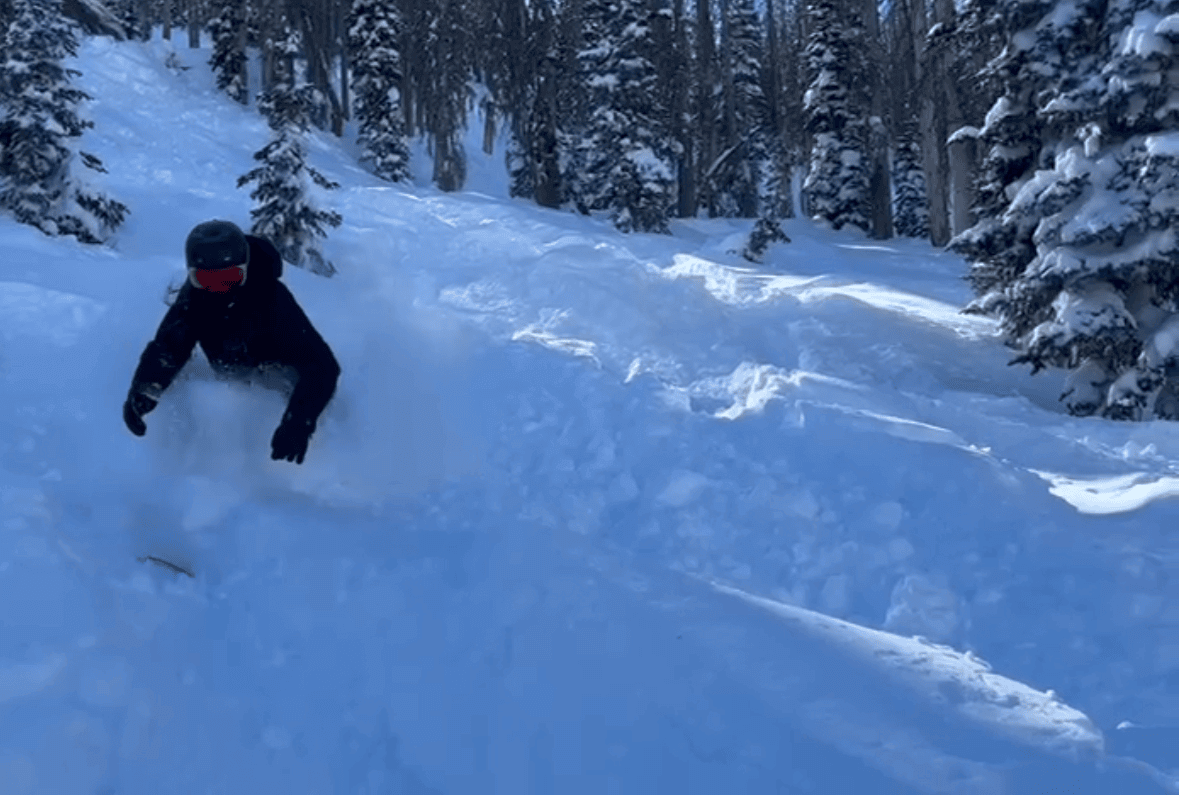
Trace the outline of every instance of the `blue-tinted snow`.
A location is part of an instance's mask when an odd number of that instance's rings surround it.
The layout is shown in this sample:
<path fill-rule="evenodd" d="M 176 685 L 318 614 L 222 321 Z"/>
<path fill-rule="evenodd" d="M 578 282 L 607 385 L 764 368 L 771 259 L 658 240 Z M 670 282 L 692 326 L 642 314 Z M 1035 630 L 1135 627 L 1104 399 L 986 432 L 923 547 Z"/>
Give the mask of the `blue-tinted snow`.
<path fill-rule="evenodd" d="M 1149 769 L 1102 758 L 1102 745 L 1179 766 L 1149 727 L 1179 723 L 1179 578 L 1175 578 L 1179 426 L 1067 418 L 1056 401 L 1063 379 L 1010 368 L 990 322 L 956 313 L 968 297 L 961 260 L 913 241 L 876 242 L 788 221 L 789 237 L 756 271 L 734 256 L 748 223 L 677 220 L 673 236 L 618 236 L 606 223 L 505 199 L 501 154 L 482 156 L 473 130 L 469 191 L 447 196 L 424 185 L 430 167 L 416 147 L 417 186 L 382 185 L 354 165 L 349 143 L 314 137 L 314 165 L 346 187 L 320 196 L 346 218 L 324 246 L 341 273 L 329 281 L 289 268 L 285 279 L 341 360 L 345 373 L 302 467 L 268 461 L 268 440 L 283 404 L 264 388 L 218 383 L 198 355 L 136 439 L 123 428 L 119 409 L 138 355 L 163 313 L 188 228 L 213 216 L 248 224 L 249 197 L 233 186 L 267 136 L 261 119 L 214 92 L 202 51 L 177 50 L 182 69 L 165 66 L 170 46 L 87 41 L 78 62 L 96 123 L 84 142 L 110 168 L 104 186 L 133 209 L 113 249 L 85 248 L 0 219 L 0 406 L 0 779 L 4 793 L 822 793 L 1157 792 L 1164 783 Z M 193 570 L 193 578 L 136 560 L 150 554 Z M 1149 728 L 1117 732 L 1123 719 Z"/>

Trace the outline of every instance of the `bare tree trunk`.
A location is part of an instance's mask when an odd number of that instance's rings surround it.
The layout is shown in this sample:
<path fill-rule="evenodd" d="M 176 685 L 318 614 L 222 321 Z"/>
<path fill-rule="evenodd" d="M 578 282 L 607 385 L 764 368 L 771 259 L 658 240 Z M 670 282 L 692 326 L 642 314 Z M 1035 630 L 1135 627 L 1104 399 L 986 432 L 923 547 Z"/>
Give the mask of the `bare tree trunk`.
<path fill-rule="evenodd" d="M 465 161 L 461 146 L 454 134 L 448 133 L 434 136 L 434 168 L 433 179 L 438 188 L 443 191 L 450 192 L 462 189 L 466 176 Z"/>
<path fill-rule="evenodd" d="M 716 60 L 716 73 L 720 88 L 719 127 L 717 134 L 717 150 L 724 153 L 725 166 L 712 171 L 713 176 L 708 187 L 710 195 L 714 193 L 716 186 L 741 177 L 740 171 L 747 156 L 742 135 L 736 129 L 736 94 L 732 71 L 732 45 L 730 25 L 731 17 L 729 9 L 730 0 L 721 0 L 717 24 L 719 28 L 719 49 Z M 751 217 L 756 212 L 750 212 L 748 207 L 740 206 L 736 211 L 740 217 Z"/>
<path fill-rule="evenodd" d="M 343 123 L 351 118 L 351 97 L 349 75 L 350 66 L 348 40 L 348 18 L 350 7 L 348 0 L 338 0 L 335 18 L 335 38 L 338 44 L 339 64 L 340 102 L 342 115 L 340 136 L 343 132 Z"/>
<path fill-rule="evenodd" d="M 330 8 L 324 2 L 310 5 L 299 5 L 294 8 L 288 7 L 295 15 L 295 23 L 301 35 L 306 63 L 306 81 L 322 93 L 329 103 L 329 118 L 325 119 L 317 113 L 316 124 L 322 128 L 329 126 L 337 137 L 343 133 L 343 114 L 340 101 L 332 84 L 330 64 L 332 46 Z"/>
<path fill-rule="evenodd" d="M 556 123 L 558 110 L 555 80 L 551 73 L 542 75 L 538 90 L 537 100 L 542 109 L 542 116 L 534 131 L 534 161 L 536 165 L 535 188 L 535 200 L 541 206 L 555 208 L 560 207 L 561 195 L 561 181 Z M 548 68 L 553 69 L 550 62 Z"/>
<path fill-rule="evenodd" d="M 697 48 L 697 92 L 695 113 L 698 151 L 695 170 L 697 178 L 697 208 L 701 203 L 711 208 L 712 201 L 706 180 L 700 170 L 709 168 L 715 159 L 717 146 L 716 137 L 715 111 L 713 97 L 715 67 L 714 28 L 711 18 L 709 0 L 697 0 L 696 6 L 697 16 L 696 24 Z"/>
<path fill-rule="evenodd" d="M 683 0 L 676 0 L 676 8 L 673 12 L 676 24 L 677 60 L 679 74 L 676 83 L 676 93 L 672 99 L 673 124 L 678 127 L 680 150 L 678 171 L 679 193 L 677 200 L 677 214 L 681 218 L 689 218 L 696 215 L 697 204 L 696 181 L 696 145 L 693 134 L 692 125 L 684 125 L 684 118 L 689 116 L 690 96 L 690 81 L 686 79 L 685 68 L 690 62 L 687 56 L 687 39 Z"/>
<path fill-rule="evenodd" d="M 888 144 L 889 140 L 888 132 L 879 116 L 873 115 L 868 124 L 868 150 L 871 161 L 869 179 L 869 196 L 871 211 L 869 236 L 876 239 L 887 239 L 893 237 L 893 226 Z"/>
<path fill-rule="evenodd" d="M 189 47 L 193 49 L 199 48 L 201 43 L 200 36 L 205 18 L 203 3 L 199 0 L 189 0 L 187 11 L 187 30 Z"/>
<path fill-rule="evenodd" d="M 402 64 L 401 99 L 406 125 L 405 129 L 408 136 L 412 137 L 421 134 L 424 129 L 424 116 L 418 109 L 420 63 L 423 56 L 421 43 L 425 34 L 421 20 L 422 11 L 419 3 L 412 0 L 403 0 L 401 6 L 405 14 L 399 42 Z"/>
<path fill-rule="evenodd" d="M 944 109 L 929 89 L 923 98 L 920 116 L 920 125 L 922 132 L 922 146 L 927 195 L 929 204 L 929 220 L 930 240 L 936 246 L 944 246 L 951 236 L 948 212 L 949 182 L 945 142 L 947 126 L 945 120 Z"/>
<path fill-rule="evenodd" d="M 784 134 L 782 122 L 780 66 L 778 62 L 780 49 L 778 38 L 776 12 L 774 0 L 766 0 L 766 47 L 767 63 L 764 71 L 763 90 L 766 99 L 767 115 L 767 131 L 770 156 L 769 166 L 773 169 L 772 206 L 763 210 L 763 215 L 773 218 L 780 218 L 783 202 L 783 188 L 790 190 L 784 176 L 783 138 Z"/>
<path fill-rule="evenodd" d="M 539 61 L 536 77 L 534 124 L 531 129 L 532 163 L 534 170 L 534 198 L 538 205 L 551 208 L 559 208 L 562 196 L 562 185 L 559 160 L 557 122 L 559 111 L 557 76 L 561 68 L 554 51 L 557 34 L 556 23 L 550 5 L 542 2 L 536 22 L 539 28 L 536 38 Z"/>
<path fill-rule="evenodd" d="M 280 34 L 280 25 L 284 24 L 281 9 L 276 0 L 264 0 L 265 4 L 258 15 L 260 29 L 258 33 L 260 39 L 261 55 L 261 90 L 265 92 L 273 88 L 277 80 L 279 70 L 278 57 L 274 46 L 276 39 Z"/>
<path fill-rule="evenodd" d="M 244 11 L 237 29 L 235 51 L 244 55 L 247 54 L 247 47 L 249 26 Z M 250 102 L 249 81 L 249 57 L 242 57 L 240 67 L 240 76 L 241 84 L 244 88 L 242 94 L 242 103 L 248 106 Z"/>
<path fill-rule="evenodd" d="M 869 77 L 871 96 L 870 116 L 868 127 L 868 152 L 870 160 L 869 199 L 871 207 L 870 236 L 877 239 L 891 238 L 893 234 L 891 196 L 891 184 L 888 157 L 889 134 L 884 121 L 886 114 L 886 98 L 882 79 L 886 66 L 878 15 L 878 5 L 875 0 L 863 0 L 861 10 L 868 52 Z"/>
<path fill-rule="evenodd" d="M 771 57 L 776 93 L 774 104 L 777 121 L 775 127 L 780 150 L 777 155 L 781 190 L 778 211 L 782 218 L 794 218 L 797 213 L 795 184 L 796 155 L 805 139 L 803 122 L 800 117 L 802 90 L 798 83 L 798 75 L 801 64 L 798 55 L 788 58 L 781 54 L 788 49 L 799 55 L 804 51 L 800 15 L 781 20 L 790 24 L 779 27 L 778 11 L 774 11 L 771 20 L 774 24 L 775 35 L 770 40 L 777 54 Z M 767 1 L 767 14 L 772 5 Z M 801 205 L 801 196 L 797 201 Z"/>
<path fill-rule="evenodd" d="M 482 147 L 485 154 L 490 155 L 494 154 L 494 146 L 497 129 L 497 106 L 493 99 L 488 98 L 483 102 L 484 116 L 484 125 Z"/>
<path fill-rule="evenodd" d="M 173 21 L 172 16 L 172 0 L 161 0 L 162 11 L 163 39 L 170 41 L 171 37 Z"/>
<path fill-rule="evenodd" d="M 920 100 L 919 121 L 928 204 L 930 241 L 936 246 L 944 246 L 951 239 L 951 228 L 949 216 L 949 166 L 947 152 L 948 122 L 946 115 L 947 111 L 943 89 L 948 80 L 944 49 L 939 42 L 930 43 L 925 40 L 929 25 L 923 0 L 917 0 L 913 13 L 914 36 L 921 44 L 922 52 L 917 65 Z M 952 5 L 938 0 L 933 22 L 949 21 L 942 16 L 953 11 Z"/>
<path fill-rule="evenodd" d="M 974 137 L 960 136 L 948 145 L 948 149 L 951 189 L 952 233 L 956 235 L 972 226 L 974 222 L 972 210 L 975 204 L 974 179 L 977 167 L 977 142 Z"/>
<path fill-rule="evenodd" d="M 153 15 L 150 0 L 133 0 L 134 6 L 134 13 L 138 24 L 141 28 L 140 32 L 142 36 L 143 40 L 150 40 L 153 32 L 152 23 Z"/>
<path fill-rule="evenodd" d="M 656 41 L 656 47 L 664 50 L 659 54 L 660 82 L 670 94 L 667 116 L 667 136 L 678 144 L 679 151 L 675 159 L 677 190 L 675 214 L 680 217 L 688 217 L 695 212 L 695 183 L 693 171 L 693 132 L 685 122 L 690 103 L 689 90 L 690 81 L 686 70 L 689 63 L 684 0 L 673 0 L 670 20 L 658 16 L 661 26 L 662 39 Z"/>

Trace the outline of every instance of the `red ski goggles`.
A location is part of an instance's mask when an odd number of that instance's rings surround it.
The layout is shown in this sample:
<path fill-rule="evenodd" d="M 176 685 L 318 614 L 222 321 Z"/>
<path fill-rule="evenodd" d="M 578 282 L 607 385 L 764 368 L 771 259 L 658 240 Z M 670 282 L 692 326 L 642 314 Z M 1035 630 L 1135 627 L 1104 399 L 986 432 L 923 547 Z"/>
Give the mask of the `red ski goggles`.
<path fill-rule="evenodd" d="M 233 287 L 243 284 L 245 280 L 247 267 L 245 263 L 217 269 L 208 269 L 188 268 L 189 280 L 194 287 L 217 293 L 227 292 Z"/>

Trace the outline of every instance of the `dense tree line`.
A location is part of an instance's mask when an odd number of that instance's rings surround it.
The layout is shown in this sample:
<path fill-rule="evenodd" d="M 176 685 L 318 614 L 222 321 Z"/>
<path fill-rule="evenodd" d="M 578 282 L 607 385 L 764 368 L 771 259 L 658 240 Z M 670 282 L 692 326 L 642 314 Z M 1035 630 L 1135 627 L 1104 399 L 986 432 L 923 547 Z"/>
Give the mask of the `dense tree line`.
<path fill-rule="evenodd" d="M 364 158 L 376 174 L 395 181 L 408 177 L 406 140 L 422 135 L 433 157 L 433 181 L 445 190 L 459 189 L 466 178 L 462 131 L 477 102 L 485 120 L 485 147 L 490 151 L 499 130 L 507 130 L 506 155 L 512 193 L 547 206 L 602 213 L 624 230 L 664 231 L 670 218 L 699 215 L 760 218 L 764 229 L 796 211 L 796 191 L 804 213 L 837 227 L 858 227 L 873 236 L 927 235 L 939 246 L 973 223 L 976 139 L 956 131 L 978 126 L 1000 87 L 975 75 L 1003 43 L 973 4 L 962 14 L 950 0 L 896 0 L 884 16 L 874 0 L 420 0 L 245 0 L 171 1 L 121 0 L 125 15 L 162 30 L 205 28 L 217 43 L 213 64 L 226 91 L 239 100 L 247 47 L 267 52 L 267 42 L 289 27 L 300 31 L 306 80 L 327 99 L 320 125 L 339 132 L 354 118 Z M 262 86 L 273 78 L 263 65 Z"/>
<path fill-rule="evenodd" d="M 922 236 L 965 255 L 978 298 L 969 309 L 998 317 L 1018 362 L 1073 371 L 1063 396 L 1070 411 L 1118 418 L 1179 417 L 1179 214 L 1179 100 L 1172 76 L 1178 66 L 1179 16 L 1165 0 L 891 0 L 458 0 L 65 0 L 0 0 L 6 52 L 26 46 L 17 21 L 69 17 L 114 35 L 184 37 L 190 45 L 210 44 L 218 84 L 231 99 L 265 110 L 276 134 L 252 177 L 290 185 L 316 182 L 301 160 L 300 136 L 310 124 L 343 136 L 351 121 L 362 159 L 376 176 L 395 182 L 409 178 L 409 140 L 423 137 L 432 155 L 434 183 L 446 191 L 462 188 L 466 172 L 463 128 L 481 111 L 486 152 L 503 140 L 511 193 L 546 206 L 601 214 L 625 231 L 665 232 L 672 218 L 702 215 L 758 219 L 743 253 L 754 261 L 783 236 L 777 222 L 798 212 L 837 229 L 854 228 L 874 237 Z M 34 113 L 11 87 L 4 96 L 0 167 L 7 186 L 0 202 L 20 218 L 43 204 L 43 227 L 99 240 L 126 210 L 115 202 L 71 187 L 76 165 L 98 165 L 70 144 L 86 126 L 68 71 L 46 66 L 66 107 L 55 125 L 54 162 L 29 167 L 13 134 Z M 293 202 L 315 235 L 336 217 Z M 296 121 L 276 122 L 281 96 L 298 97 Z M 9 86 L 19 82 L 19 61 L 7 56 Z M 94 218 L 70 221 L 66 211 L 89 206 Z M 70 49 L 27 56 L 49 64 Z M 275 177 L 280 161 L 302 176 Z"/>
<path fill-rule="evenodd" d="M 547 206 L 602 213 L 624 230 L 663 231 L 671 218 L 698 215 L 758 218 L 764 231 L 797 208 L 836 227 L 857 227 L 874 236 L 927 234 L 940 246 L 970 221 L 974 138 L 964 137 L 963 157 L 951 156 L 951 128 L 982 120 L 966 100 L 978 83 L 953 53 L 965 40 L 950 0 L 896 0 L 884 18 L 873 0 L 436 0 L 70 0 L 86 6 L 104 5 L 129 37 L 156 35 L 210 45 L 218 86 L 237 102 L 254 103 L 249 86 L 271 91 L 288 59 L 319 100 L 311 110 L 311 124 L 341 134 L 352 120 L 363 159 L 376 175 L 395 181 L 408 178 L 408 139 L 423 136 L 433 157 L 433 181 L 446 191 L 461 188 L 465 178 L 464 128 L 477 101 L 483 113 L 489 150 L 504 130 L 512 193 Z M 280 51 L 293 34 L 300 50 L 293 57 Z M 973 61 L 987 57 L 975 46 Z"/>

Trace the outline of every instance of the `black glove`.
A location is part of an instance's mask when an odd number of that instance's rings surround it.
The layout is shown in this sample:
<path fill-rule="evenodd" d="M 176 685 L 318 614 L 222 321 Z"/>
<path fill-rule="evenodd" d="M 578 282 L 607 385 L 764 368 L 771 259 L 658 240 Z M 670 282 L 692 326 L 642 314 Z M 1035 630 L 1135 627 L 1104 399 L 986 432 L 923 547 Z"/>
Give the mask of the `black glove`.
<path fill-rule="evenodd" d="M 124 421 L 128 428 L 134 435 L 142 437 L 146 431 L 146 425 L 142 418 L 156 407 L 158 401 L 140 392 L 131 392 L 124 404 L 123 411 Z"/>
<path fill-rule="evenodd" d="M 311 420 L 295 419 L 285 415 L 272 437 L 271 460 L 284 460 L 299 464 L 303 463 L 310 437 L 315 429 L 315 422 Z"/>

